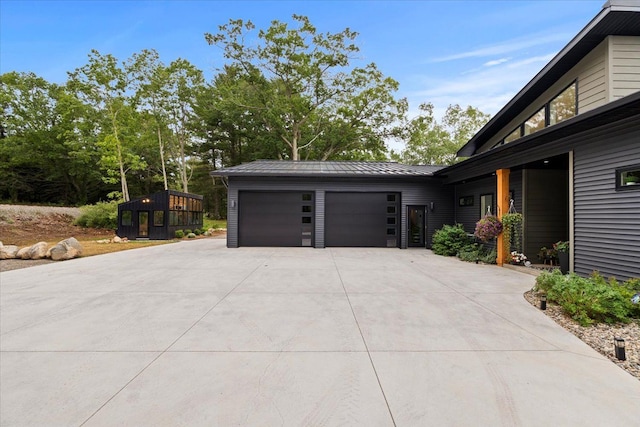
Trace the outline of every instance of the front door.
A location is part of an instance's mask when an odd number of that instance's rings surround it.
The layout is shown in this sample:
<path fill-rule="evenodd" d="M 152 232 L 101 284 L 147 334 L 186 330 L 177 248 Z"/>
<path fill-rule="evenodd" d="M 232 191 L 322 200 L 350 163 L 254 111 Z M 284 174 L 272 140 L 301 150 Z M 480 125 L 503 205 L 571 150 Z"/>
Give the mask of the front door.
<path fill-rule="evenodd" d="M 139 211 L 138 214 L 138 237 L 148 237 L 149 233 L 149 212 L 147 211 Z"/>
<path fill-rule="evenodd" d="M 425 247 L 426 214 L 425 205 L 419 206 L 408 206 L 407 222 L 408 224 L 408 247 Z"/>

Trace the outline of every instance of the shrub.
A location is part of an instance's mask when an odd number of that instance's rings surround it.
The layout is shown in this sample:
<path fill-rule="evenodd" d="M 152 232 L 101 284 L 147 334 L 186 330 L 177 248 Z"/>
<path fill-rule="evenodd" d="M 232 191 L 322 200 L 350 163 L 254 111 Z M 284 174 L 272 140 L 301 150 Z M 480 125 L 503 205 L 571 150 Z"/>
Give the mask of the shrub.
<path fill-rule="evenodd" d="M 487 264 L 496 264 L 497 253 L 495 249 L 488 249 L 481 245 L 476 244 L 472 244 L 462 248 L 459 252 L 457 256 L 463 261 L 470 262 L 481 262 Z"/>
<path fill-rule="evenodd" d="M 201 229 L 195 229 L 194 231 L 193 229 L 193 234 L 195 234 L 197 236 L 201 235 L 202 233 Z"/>
<path fill-rule="evenodd" d="M 455 225 L 445 225 L 440 229 L 434 232 L 432 240 L 432 250 L 436 255 L 453 256 L 458 254 L 462 249 L 472 245 L 471 240 L 460 223 Z"/>
<path fill-rule="evenodd" d="M 118 203 L 117 201 L 112 201 L 108 202 L 99 202 L 94 205 L 85 205 L 80 208 L 81 212 L 80 216 L 74 221 L 74 224 L 84 227 L 97 228 L 117 229 Z"/>
<path fill-rule="evenodd" d="M 596 272 L 589 278 L 584 278 L 572 273 L 564 276 L 557 270 L 551 273 L 545 272 L 537 277 L 535 289 L 545 292 L 549 300 L 558 303 L 567 314 L 584 326 L 597 322 L 613 323 L 618 322 L 628 322 L 632 318 L 638 316 L 638 308 L 633 305 L 631 301 L 632 292 L 626 286 L 634 286 L 632 281 L 621 284 L 613 278 L 606 280 Z"/>
<path fill-rule="evenodd" d="M 185 235 L 184 231 L 182 230 L 176 230 L 175 233 L 175 237 L 179 239 L 182 239 Z"/>
<path fill-rule="evenodd" d="M 185 229 L 184 231 L 185 235 L 187 235 L 192 233 L 194 232 L 190 229 Z"/>

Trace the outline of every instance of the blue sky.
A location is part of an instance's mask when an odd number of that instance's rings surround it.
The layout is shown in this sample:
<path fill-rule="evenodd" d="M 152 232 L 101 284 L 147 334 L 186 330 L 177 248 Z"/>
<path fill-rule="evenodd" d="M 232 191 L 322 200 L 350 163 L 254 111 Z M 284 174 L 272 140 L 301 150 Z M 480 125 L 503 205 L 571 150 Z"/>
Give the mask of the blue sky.
<path fill-rule="evenodd" d="M 156 48 L 165 64 L 179 57 L 187 59 L 203 70 L 209 79 L 223 62 L 218 48 L 206 45 L 204 32 L 216 33 L 218 26 L 232 19 L 252 20 L 258 28 L 266 28 L 272 20 L 289 21 L 294 13 L 308 16 L 320 32 L 338 32 L 347 27 L 359 33 L 357 43 L 361 50 L 358 65 L 375 62 L 382 71 L 400 82 L 399 96 L 409 98 L 411 112 L 415 113 L 420 102 L 433 102 L 440 113 L 450 104 L 472 105 L 493 115 L 599 12 L 605 0 L 489 1 L 227 1 L 51 1 L 0 0 L 0 72 L 31 71 L 51 82 L 63 83 L 66 79 L 66 72 L 85 65 L 90 49 L 96 49 L 103 54 L 111 53 L 122 61 L 143 49 Z"/>

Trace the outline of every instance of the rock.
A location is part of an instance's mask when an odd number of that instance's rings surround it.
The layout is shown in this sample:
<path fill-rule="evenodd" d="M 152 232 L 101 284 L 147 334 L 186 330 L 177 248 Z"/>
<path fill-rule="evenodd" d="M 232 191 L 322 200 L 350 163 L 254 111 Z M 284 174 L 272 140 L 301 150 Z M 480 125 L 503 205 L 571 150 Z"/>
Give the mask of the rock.
<path fill-rule="evenodd" d="M 28 250 L 28 258 L 22 258 L 25 259 L 31 259 L 35 260 L 45 258 L 47 253 L 47 243 L 45 242 L 38 242 L 30 247 Z"/>
<path fill-rule="evenodd" d="M 17 251 L 15 258 L 19 259 L 23 259 L 25 260 L 29 259 L 29 254 L 28 254 L 30 247 L 24 247 L 20 249 Z"/>
<path fill-rule="evenodd" d="M 118 236 L 117 235 L 112 238 L 113 243 L 121 243 L 122 241 L 122 239 Z"/>
<path fill-rule="evenodd" d="M 196 234 L 194 233 L 189 233 L 186 237 L 190 239 L 193 238 L 197 237 L 196 236 Z"/>
<path fill-rule="evenodd" d="M 54 261 L 65 260 L 71 259 L 80 256 L 82 253 L 82 247 L 76 239 L 72 237 L 73 238 L 66 239 L 60 242 L 51 248 L 48 252 L 48 256 Z"/>
<path fill-rule="evenodd" d="M 13 245 L 4 245 L 0 247 L 0 260 L 9 259 L 15 259 L 17 255 L 19 249 L 17 246 Z"/>

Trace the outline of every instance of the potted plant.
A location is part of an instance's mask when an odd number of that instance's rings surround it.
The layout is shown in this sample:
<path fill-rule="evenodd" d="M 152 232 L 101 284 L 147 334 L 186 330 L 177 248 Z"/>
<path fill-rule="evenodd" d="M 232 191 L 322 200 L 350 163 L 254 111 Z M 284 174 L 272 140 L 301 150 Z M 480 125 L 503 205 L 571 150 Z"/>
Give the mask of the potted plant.
<path fill-rule="evenodd" d="M 627 174 L 624 179 L 625 185 L 636 185 L 640 183 L 640 177 L 635 175 L 629 174 Z"/>
<path fill-rule="evenodd" d="M 519 213 L 515 212 L 504 214 L 501 219 L 503 226 L 503 239 L 507 252 L 512 252 L 511 249 L 520 250 L 520 238 L 522 231 L 523 215 Z"/>
<path fill-rule="evenodd" d="M 553 246 L 557 253 L 558 258 L 561 272 L 566 275 L 569 271 L 569 241 L 557 241 Z"/>
<path fill-rule="evenodd" d="M 476 223 L 476 226 L 474 234 L 477 238 L 484 242 L 487 242 L 491 240 L 496 238 L 503 230 L 503 226 L 500 220 L 495 216 L 491 215 L 487 215 Z"/>
<path fill-rule="evenodd" d="M 514 265 L 525 265 L 528 259 L 527 258 L 523 253 L 520 253 L 516 251 L 512 251 L 510 254 L 510 263 Z"/>

